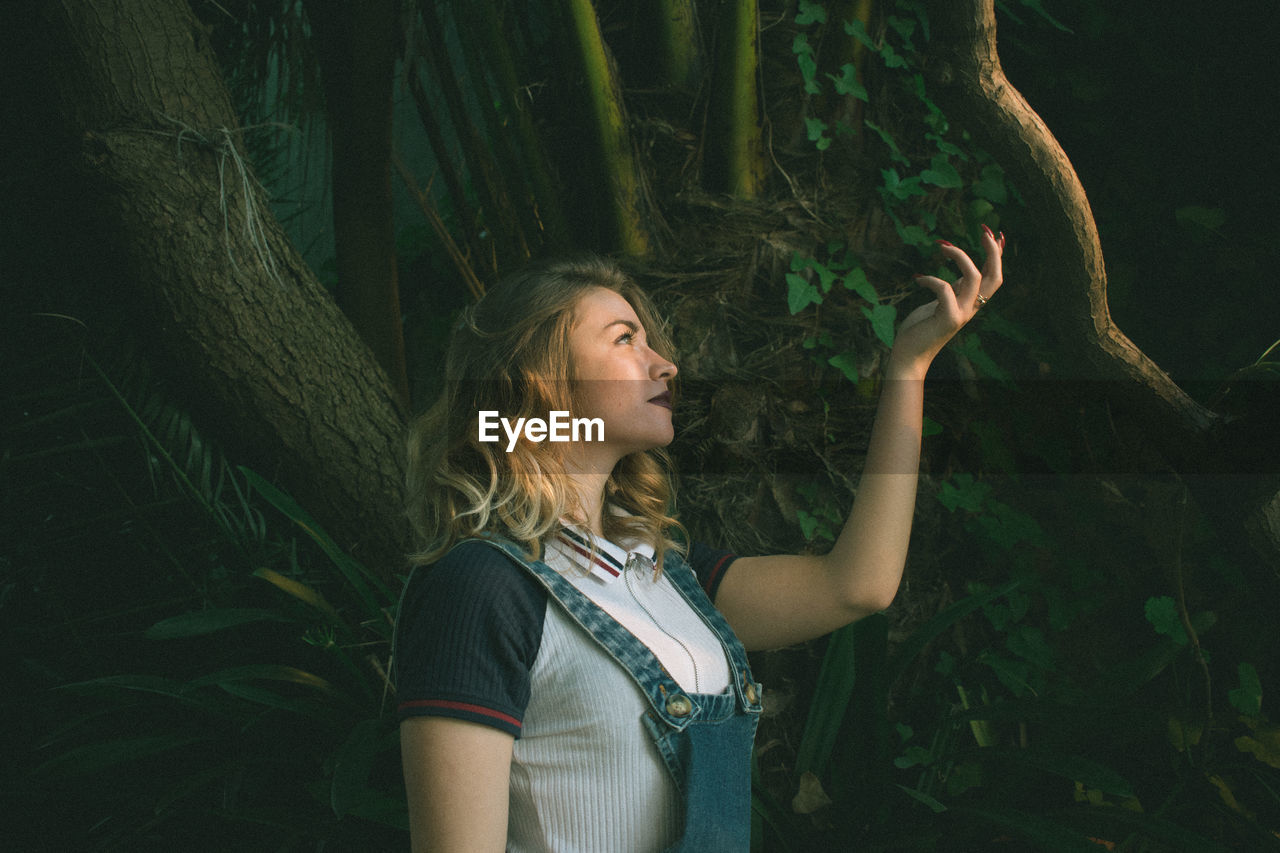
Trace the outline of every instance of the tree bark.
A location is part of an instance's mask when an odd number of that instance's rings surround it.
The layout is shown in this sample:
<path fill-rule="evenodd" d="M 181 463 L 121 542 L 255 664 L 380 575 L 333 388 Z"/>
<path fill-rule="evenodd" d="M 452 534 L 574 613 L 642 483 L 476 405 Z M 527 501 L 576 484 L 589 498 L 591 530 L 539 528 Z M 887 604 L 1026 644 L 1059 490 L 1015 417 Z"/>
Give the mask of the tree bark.
<path fill-rule="evenodd" d="M 235 116 L 213 56 L 187 4 L 156 0 L 97 0 L 93 4 L 77 2 L 27 4 L 19 15 L 35 44 L 29 55 L 43 58 L 59 128 L 40 129 L 76 156 L 72 174 L 83 193 L 79 201 L 101 227 L 102 258 L 118 258 L 119 269 L 102 269 L 104 279 L 125 282 L 133 289 L 123 295 L 148 324 L 140 334 L 193 392 L 193 398 L 256 469 L 279 479 L 346 549 L 373 568 L 387 571 L 400 566 L 408 537 L 401 510 L 401 414 L 387 376 L 283 234 L 244 159 Z"/>
<path fill-rule="evenodd" d="M 1122 384 L 1129 393 L 1142 397 L 1134 403 L 1171 424 L 1185 437 L 1198 439 L 1216 419 L 1215 414 L 1196 403 L 1120 331 L 1111 319 L 1106 296 L 1106 272 L 1096 226 L 1087 197 L 1070 162 L 1048 128 L 1003 73 L 997 52 L 994 0 L 935 0 L 928 9 L 933 28 L 927 75 L 938 96 L 954 115 L 964 115 L 965 125 L 1005 169 L 1026 201 L 1030 220 L 1038 224 L 1034 232 L 1018 236 L 1024 260 L 1021 276 L 1059 334 L 1059 343 L 1067 356 L 1083 356 L 1094 378 Z"/>
<path fill-rule="evenodd" d="M 1070 162 L 1049 129 L 1003 73 L 996 47 L 994 0 L 930 0 L 928 11 L 933 30 L 926 72 L 934 96 L 951 115 L 963 116 L 967 128 L 1005 170 L 1027 203 L 1026 221 L 1035 223 L 1035 230 L 1018 236 L 1018 288 L 1037 304 L 1053 329 L 1063 363 L 1080 364 L 1079 374 L 1060 379 L 1100 382 L 1110 390 L 1109 399 L 1141 424 L 1145 435 L 1180 474 L 1192 478 L 1203 509 L 1228 531 L 1233 546 L 1247 540 L 1266 565 L 1280 567 L 1280 526 L 1275 523 L 1280 496 L 1275 494 L 1274 469 L 1254 472 L 1270 478 L 1264 501 L 1240 488 L 1238 478 L 1219 476 L 1232 470 L 1231 449 L 1220 446 L 1222 417 L 1196 402 L 1134 344 L 1112 321 L 1107 302 L 1107 277 L 1098 233 L 1086 194 Z"/>
<path fill-rule="evenodd" d="M 723 7 L 716 61 L 715 85 L 711 104 L 713 137 L 708 147 L 718 162 L 709 163 L 705 170 L 724 191 L 737 199 L 750 200 L 761 196 L 765 181 L 765 168 L 758 81 L 759 73 L 759 10 L 757 0 L 735 0 Z"/>
<path fill-rule="evenodd" d="M 623 253 L 632 257 L 645 257 L 653 248 L 652 235 L 647 227 L 643 201 L 643 181 L 637 167 L 622 90 L 614 62 L 603 37 L 594 7 L 588 0 L 562 0 L 563 14 L 569 26 L 572 51 L 585 79 L 585 96 L 598 152 L 598 161 L 603 169 L 603 182 L 606 195 L 603 207 L 613 219 L 615 246 Z"/>

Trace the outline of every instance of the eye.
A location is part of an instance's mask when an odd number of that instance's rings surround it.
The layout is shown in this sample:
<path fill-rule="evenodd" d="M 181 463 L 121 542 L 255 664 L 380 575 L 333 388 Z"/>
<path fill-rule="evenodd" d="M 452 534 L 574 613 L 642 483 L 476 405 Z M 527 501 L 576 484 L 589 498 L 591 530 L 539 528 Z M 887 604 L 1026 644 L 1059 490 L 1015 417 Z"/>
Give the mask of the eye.
<path fill-rule="evenodd" d="M 631 345 L 635 342 L 636 334 L 630 331 L 626 331 L 616 339 L 615 343 Z"/>

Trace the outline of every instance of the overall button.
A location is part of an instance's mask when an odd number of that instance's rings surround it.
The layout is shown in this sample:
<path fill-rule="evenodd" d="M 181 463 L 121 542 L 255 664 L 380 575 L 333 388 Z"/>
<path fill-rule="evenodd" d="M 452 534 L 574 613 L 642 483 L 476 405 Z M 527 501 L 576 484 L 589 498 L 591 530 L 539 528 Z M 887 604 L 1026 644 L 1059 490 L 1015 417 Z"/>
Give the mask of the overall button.
<path fill-rule="evenodd" d="M 754 705 L 757 703 L 758 695 L 755 685 L 751 683 L 748 683 L 745 689 L 745 696 L 748 702 Z"/>
<path fill-rule="evenodd" d="M 667 711 L 672 715 L 676 717 L 683 717 L 689 715 L 693 708 L 691 701 L 685 695 L 677 694 L 668 699 L 666 706 Z"/>

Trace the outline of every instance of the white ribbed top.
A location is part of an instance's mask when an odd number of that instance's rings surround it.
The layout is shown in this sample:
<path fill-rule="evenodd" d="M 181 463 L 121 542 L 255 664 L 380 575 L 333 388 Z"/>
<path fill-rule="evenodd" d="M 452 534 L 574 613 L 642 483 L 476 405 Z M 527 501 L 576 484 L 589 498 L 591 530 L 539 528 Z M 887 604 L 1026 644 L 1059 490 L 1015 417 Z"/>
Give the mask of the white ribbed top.
<path fill-rule="evenodd" d="M 678 791 L 642 722 L 647 705 L 643 695 L 625 671 L 549 597 L 539 652 L 531 670 L 531 697 L 524 716 L 521 736 L 515 741 L 512 765 L 508 849 L 517 853 L 641 853 L 661 850 L 677 841 L 683 823 Z M 597 574 L 584 575 L 578 559 L 571 560 L 567 552 L 549 548 L 544 560 L 647 645 L 675 680 L 688 692 L 720 693 L 729 687 L 729 668 L 720 642 L 664 576 L 654 579 L 652 571 L 636 567 L 609 581 Z"/>

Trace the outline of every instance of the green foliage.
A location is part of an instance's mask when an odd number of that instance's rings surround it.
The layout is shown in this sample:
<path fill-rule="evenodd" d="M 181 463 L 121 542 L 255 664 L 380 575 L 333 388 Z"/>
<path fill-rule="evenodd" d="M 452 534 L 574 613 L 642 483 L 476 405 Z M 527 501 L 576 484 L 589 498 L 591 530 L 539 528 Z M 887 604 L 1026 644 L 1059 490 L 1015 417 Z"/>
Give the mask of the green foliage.
<path fill-rule="evenodd" d="M 797 486 L 796 493 L 805 500 L 808 509 L 797 509 L 797 521 L 806 540 L 822 539 L 833 543 L 845 517 L 837 505 L 820 488 L 816 482 Z"/>
<path fill-rule="evenodd" d="M 133 375 L 143 367 L 105 368 L 90 360 L 91 366 L 136 433 L 155 493 L 169 494 L 170 530 L 149 529 L 147 548 L 165 556 L 131 568 L 137 574 L 168 566 L 187 582 L 186 593 L 175 596 L 158 577 L 146 581 L 158 601 L 141 600 L 127 613 L 96 615 L 118 625 L 108 644 L 128 643 L 129 653 L 84 660 L 91 676 L 63 680 L 44 703 L 77 710 L 43 735 L 29 776 L 35 796 L 46 796 L 75 815 L 56 831 L 72 850 L 140 849 L 139 843 L 174 849 L 286 848 L 297 845 L 356 850 L 402 847 L 407 823 L 387 672 L 394 597 L 388 584 L 342 550 L 294 500 L 255 472 L 233 468 L 164 394 L 162 383 Z M 214 531 L 213 538 L 191 536 L 175 519 L 182 516 Z"/>
<path fill-rule="evenodd" d="M 1036 570 L 1046 555 L 1063 548 L 1028 515 L 1001 501 L 999 485 L 959 472 L 940 484 L 938 502 L 973 539 L 983 560 L 1013 575 L 997 586 L 971 581 L 966 596 L 916 627 L 904 641 L 886 643 L 887 622 L 882 614 L 839 630 L 829 640 L 796 761 L 796 773 L 833 802 L 826 814 L 831 833 L 843 833 L 842 810 L 855 812 L 863 823 L 860 845 L 915 850 L 928 839 L 947 838 L 944 849 L 972 850 L 995 831 L 1042 850 L 1088 849 L 1100 839 L 1156 850 L 1224 850 L 1223 844 L 1155 804 L 1185 796 L 1190 778 L 1212 785 L 1236 817 L 1254 818 L 1234 797 L 1240 790 L 1276 809 L 1275 775 L 1258 785 L 1280 762 L 1280 737 L 1261 715 L 1262 682 L 1252 664 L 1242 663 L 1226 699 L 1243 721 L 1244 734 L 1226 742 L 1256 762 L 1248 777 L 1223 773 L 1238 760 L 1220 751 L 1216 765 L 1203 767 L 1205 727 L 1188 728 L 1185 717 L 1170 717 L 1170 736 L 1154 739 L 1141 716 L 1106 711 L 1153 683 L 1171 668 L 1195 660 L 1183 619 L 1199 634 L 1215 626 L 1213 613 L 1182 614 L 1172 596 L 1151 596 L 1141 609 L 1151 639 L 1116 654 L 1127 662 L 1110 668 L 1107 677 L 1089 676 L 1073 659 L 1076 638 L 1088 631 L 1105 599 L 1098 574 L 1082 564 L 1060 579 Z M 1119 748 L 1133 750 L 1140 744 L 1179 766 L 1183 779 L 1170 791 Z M 790 818 L 790 833 L 817 840 L 829 837 Z M 949 652 L 951 636 L 968 636 L 968 653 Z M 1244 832 L 1262 844 L 1267 831 L 1256 823 Z M 906 706 L 888 701 L 894 690 L 909 691 Z M 816 488 L 804 495 L 816 501 Z"/>
<path fill-rule="evenodd" d="M 961 234 L 974 243 L 983 225 L 999 227 L 997 207 L 1014 197 L 1003 170 L 961 130 L 954 128 L 928 93 L 921 67 L 919 39 L 928 37 L 928 22 L 921 4 L 897 3 L 886 14 L 883 36 L 873 36 L 860 20 L 831 21 L 824 5 L 806 0 L 798 5 L 792 47 L 806 95 L 826 98 L 810 101 L 812 111 L 803 117 L 808 140 L 820 151 L 827 151 L 841 138 L 845 115 L 859 114 L 861 127 L 871 131 L 884 147 L 877 149 L 892 162 L 877 167 L 879 203 L 905 246 L 932 258 L 939 232 L 952 239 Z M 831 304 L 835 313 L 813 313 L 813 329 L 805 338 L 806 349 L 829 336 L 840 343 L 815 347 L 814 362 L 837 370 L 856 385 L 864 379 L 847 330 L 843 308 L 854 307 L 870 333 L 867 339 L 891 348 L 903 292 L 876 291 L 862 265 L 839 242 L 810 252 L 795 252 L 787 278 L 787 308 L 793 316 Z M 880 64 L 864 73 L 853 63 L 842 64 L 836 73 L 820 73 L 820 47 L 840 38 L 852 38 Z M 901 126 L 895 129 L 849 107 L 853 102 L 870 103 L 864 76 L 875 74 L 895 97 L 893 114 Z M 953 348 L 982 375 L 1007 381 L 1008 377 L 982 349 L 976 336 L 970 335 Z M 849 144 L 856 142 L 857 129 L 848 129 Z M 839 335 L 829 323 L 840 324 Z"/>
<path fill-rule="evenodd" d="M 768 837 L 810 849 L 898 849 L 1199 850 L 1274 845 L 1280 818 L 1280 730 L 1262 715 L 1263 676 L 1228 640 L 1216 641 L 1213 656 L 1199 638 L 1224 631 L 1215 611 L 1179 604 L 1184 596 L 1121 588 L 1083 557 L 1073 530 L 1047 529 L 1021 499 L 1027 462 L 1053 472 L 1061 489 L 1073 489 L 1073 457 L 1081 447 L 1055 424 L 1055 437 L 1034 438 L 1035 411 L 1019 377 L 1042 370 L 1033 333 L 990 309 L 948 347 L 946 360 L 969 384 L 966 400 L 930 414 L 925 431 L 941 455 L 925 461 L 939 475 L 922 481 L 922 491 L 933 497 L 947 557 L 943 586 L 964 590 L 889 643 L 889 620 L 878 614 L 830 636 L 794 764 L 797 815 L 760 800 Z M 874 26 L 835 19 L 834 6 L 803 0 L 797 5 L 792 49 L 805 95 L 807 137 L 829 163 L 836 153 L 855 154 L 862 182 L 876 192 L 868 205 L 898 232 L 906 264 L 948 278 L 955 273 L 937 265 L 934 243 L 939 235 L 972 249 L 984 224 L 995 229 L 1021 198 L 1002 168 L 938 107 L 921 72 L 930 25 L 922 3 L 886 3 Z M 869 350 L 892 345 L 899 304 L 910 297 L 883 284 L 884 275 L 845 240 L 829 240 L 793 254 L 786 278 L 788 314 L 806 322 L 800 344 L 818 371 L 871 393 L 877 368 Z M 839 499 L 822 482 L 797 487 L 796 521 L 805 540 L 815 544 L 833 541 L 843 520 Z M 1184 205 L 1176 219 L 1194 240 L 1212 238 L 1225 223 L 1221 210 Z M 843 55 L 840 38 L 851 39 L 871 57 L 865 71 L 850 64 L 824 74 L 823 55 Z M 1061 29 L 1039 1 L 1013 5 Z M 848 116 L 860 117 L 848 137 L 835 129 Z M 1225 579 L 1243 589 L 1239 570 L 1219 569 Z M 999 391 L 1000 408 L 982 409 L 983 400 Z M 869 93 L 891 100 L 883 109 Z"/>

